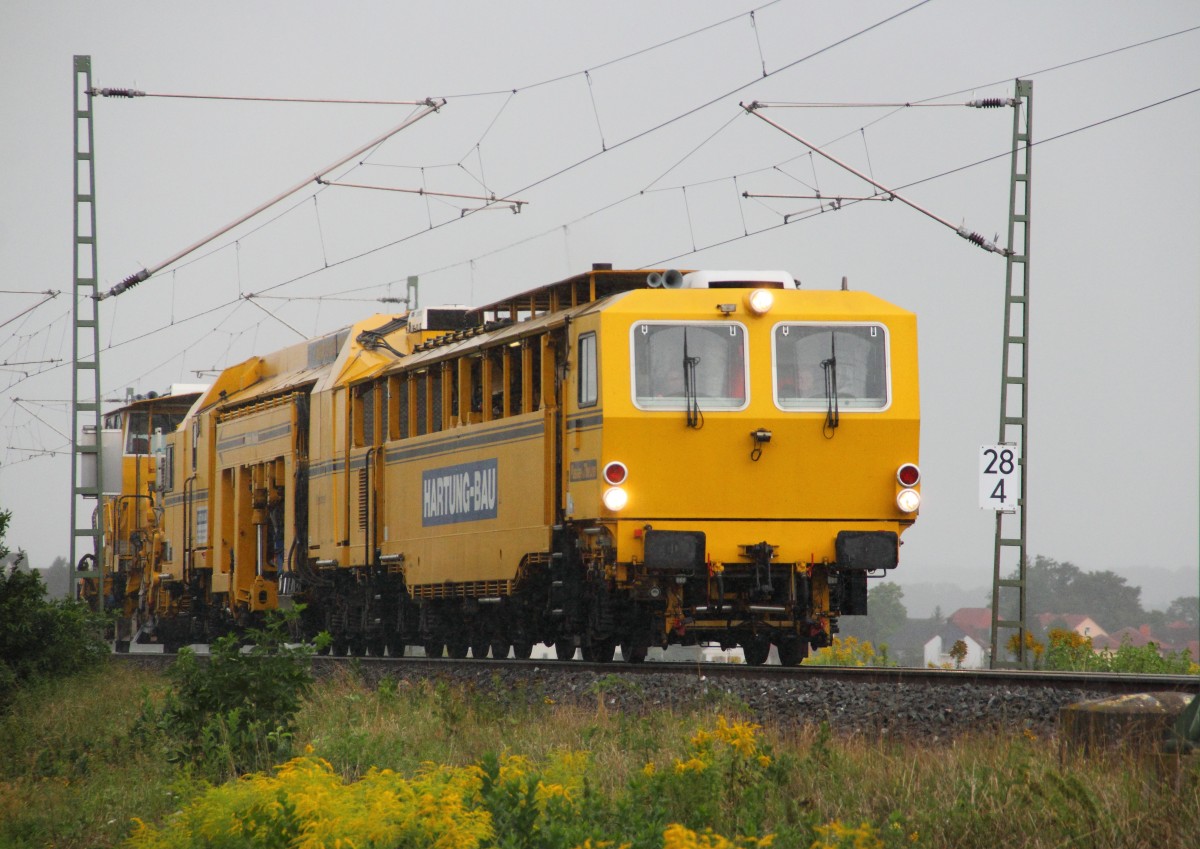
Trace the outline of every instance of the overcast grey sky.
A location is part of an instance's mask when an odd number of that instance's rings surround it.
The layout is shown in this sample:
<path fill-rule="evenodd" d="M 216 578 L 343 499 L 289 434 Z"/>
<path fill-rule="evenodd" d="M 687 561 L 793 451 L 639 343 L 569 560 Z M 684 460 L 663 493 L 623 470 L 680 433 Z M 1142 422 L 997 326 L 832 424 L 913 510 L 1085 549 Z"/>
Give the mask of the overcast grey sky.
<path fill-rule="evenodd" d="M 1197 591 L 1200 332 L 1200 156 L 1200 35 L 1197 2 L 705 2 L 107 2 L 8 0 L 0 9 L 0 69 L 9 89 L 0 104 L 0 324 L 0 504 L 15 513 L 7 541 L 43 566 L 68 550 L 70 464 L 67 451 L 70 386 L 72 55 L 91 55 L 94 85 L 169 94 L 394 100 L 446 97 L 446 107 L 334 173 L 345 182 L 526 200 L 519 215 L 499 209 L 462 217 L 466 201 L 312 184 L 251 223 L 101 307 L 104 394 L 158 390 L 388 308 L 376 298 L 402 294 L 404 277 L 420 274 L 422 304 L 479 303 L 609 262 L 618 267 L 786 268 L 813 289 L 849 282 L 917 312 L 921 336 L 923 509 L 904 546 L 897 581 L 991 585 L 993 518 L 977 508 L 977 448 L 997 439 L 1004 263 L 900 203 L 861 203 L 814 215 L 816 201 L 741 199 L 740 193 L 864 196 L 870 188 L 739 108 L 738 101 L 951 103 L 1011 95 L 1017 75 L 1034 80 L 1034 129 L 1029 470 L 1029 552 L 1126 575 L 1152 604 Z M 255 103 L 157 97 L 95 101 L 99 273 L 104 288 L 161 261 L 404 120 L 409 107 Z M 1008 216 L 1009 158 L 937 176 L 1009 151 L 1012 112 L 948 107 L 771 109 L 768 116 L 948 220 L 1004 242 Z M 14 320 L 41 300 L 44 289 L 63 293 Z"/>

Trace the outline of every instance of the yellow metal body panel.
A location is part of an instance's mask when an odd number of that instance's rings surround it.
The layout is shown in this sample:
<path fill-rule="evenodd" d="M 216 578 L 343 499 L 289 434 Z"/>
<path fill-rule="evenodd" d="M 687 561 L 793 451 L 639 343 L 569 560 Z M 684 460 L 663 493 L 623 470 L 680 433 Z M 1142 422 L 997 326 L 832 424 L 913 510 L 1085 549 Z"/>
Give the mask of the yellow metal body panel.
<path fill-rule="evenodd" d="M 244 409 L 216 425 L 216 469 L 222 484 L 215 499 L 219 518 L 215 540 L 219 541 L 217 572 L 228 577 L 232 603 L 245 605 L 250 611 L 274 607 L 275 594 L 273 581 L 269 590 L 264 587 L 262 572 L 274 577 L 284 568 L 282 552 L 260 554 L 260 548 L 268 549 L 260 537 L 268 532 L 266 514 L 271 505 L 278 504 L 283 522 L 283 540 L 290 540 L 294 534 L 294 500 L 284 495 L 292 490 L 294 475 L 295 404 L 286 396 L 273 403 Z"/>
<path fill-rule="evenodd" d="M 350 565 L 347 531 L 347 496 L 345 458 L 348 452 L 344 387 L 314 394 L 312 398 L 312 419 L 310 434 L 309 492 L 310 496 L 309 525 L 309 557 L 323 561 L 332 560 L 343 566 Z"/>
<path fill-rule="evenodd" d="M 451 583 L 477 583 L 514 581 L 524 554 L 545 551 L 548 538 L 545 474 L 545 436 L 554 419 L 546 412 L 536 412 L 389 443 L 385 447 L 384 487 L 387 509 L 384 515 L 381 548 L 384 554 L 404 554 L 406 582 L 418 596 L 422 587 Z"/>
<path fill-rule="evenodd" d="M 915 316 L 864 292 L 776 290 L 774 308 L 764 316 L 753 316 L 742 306 L 726 319 L 717 309 L 718 302 L 731 300 L 729 292 L 641 290 L 618 296 L 599 315 L 603 425 L 583 428 L 569 442 L 568 454 L 578 461 L 594 460 L 598 469 L 617 459 L 628 466 L 628 505 L 619 513 L 618 559 L 637 559 L 633 528 L 705 530 L 710 558 L 716 563 L 745 563 L 738 546 L 766 541 L 777 547 L 776 561 L 802 563 L 833 561 L 836 532 L 850 529 L 901 530 L 915 519 L 896 507 L 896 470 L 904 463 L 918 463 L 919 431 Z M 640 410 L 634 405 L 631 382 L 631 330 L 637 321 L 668 318 L 673 321 L 736 322 L 746 327 L 750 368 L 746 409 L 734 411 L 704 410 L 703 428 L 688 428 L 683 411 Z M 825 411 L 783 411 L 774 403 L 771 332 L 780 322 L 849 323 L 869 320 L 887 327 L 891 376 L 890 404 L 882 411 L 842 409 L 837 429 L 825 427 Z M 569 481 L 569 490 L 576 518 L 618 519 L 599 502 L 600 481 Z M 754 460 L 752 430 L 768 429 L 773 436 Z M 573 410 L 571 419 L 584 421 L 583 410 Z"/>
<path fill-rule="evenodd" d="M 262 380 L 265 366 L 264 360 L 260 357 L 254 357 L 244 362 L 226 369 L 219 375 L 214 383 L 205 394 L 202 401 L 202 407 L 208 407 L 224 398 L 233 396 L 243 392 Z"/>
<path fill-rule="evenodd" d="M 174 467 L 172 488 L 163 493 L 164 519 L 172 559 L 164 562 L 164 572 L 174 580 L 184 581 L 187 569 L 207 570 L 212 568 L 210 527 L 213 516 L 209 502 L 212 489 L 210 460 L 213 455 L 209 438 L 214 431 L 212 415 L 194 415 L 168 438 L 168 445 L 173 446 Z"/>

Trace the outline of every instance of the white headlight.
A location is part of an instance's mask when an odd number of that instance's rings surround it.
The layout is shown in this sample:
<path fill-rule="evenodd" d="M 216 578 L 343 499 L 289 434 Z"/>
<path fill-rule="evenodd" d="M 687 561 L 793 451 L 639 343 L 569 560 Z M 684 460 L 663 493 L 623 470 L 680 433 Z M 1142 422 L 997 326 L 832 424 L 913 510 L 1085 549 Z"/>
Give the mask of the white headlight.
<path fill-rule="evenodd" d="M 913 513 L 917 511 L 920 505 L 921 497 L 919 493 L 915 490 L 906 488 L 901 490 L 897 495 L 896 500 L 897 505 L 902 512 L 909 513 Z"/>
<path fill-rule="evenodd" d="M 756 289 L 750 293 L 746 298 L 746 302 L 747 306 L 752 313 L 756 315 L 762 315 L 769 311 L 773 304 L 773 293 L 767 289 Z"/>
<path fill-rule="evenodd" d="M 622 487 L 611 487 L 603 492 L 602 499 L 605 507 L 612 512 L 616 512 L 621 510 L 626 506 L 628 499 L 628 494 Z"/>

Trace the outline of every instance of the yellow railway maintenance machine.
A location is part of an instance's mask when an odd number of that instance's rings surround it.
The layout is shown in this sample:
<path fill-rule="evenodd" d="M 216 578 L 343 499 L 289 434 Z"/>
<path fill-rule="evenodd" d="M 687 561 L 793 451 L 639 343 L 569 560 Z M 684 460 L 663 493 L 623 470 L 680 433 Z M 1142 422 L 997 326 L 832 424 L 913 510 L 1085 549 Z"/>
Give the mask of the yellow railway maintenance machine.
<path fill-rule="evenodd" d="M 166 441 L 206 386 L 176 383 L 164 395 L 153 392 L 129 397 L 126 405 L 104 415 L 102 445 L 107 478 L 120 481 L 111 492 L 101 495 L 95 518 L 104 540 L 100 578 L 80 578 L 80 596 L 94 606 L 115 615 L 113 634 L 118 649 L 126 649 L 141 627 L 153 617 L 155 588 L 162 561 L 170 556 L 163 523 L 161 455 Z M 89 571 L 94 555 L 88 554 L 78 565 L 79 571 Z M 102 608 L 96 605 L 98 595 L 102 595 Z"/>
<path fill-rule="evenodd" d="M 832 639 L 838 616 L 866 614 L 866 578 L 897 566 L 900 537 L 919 509 L 917 346 L 915 316 L 864 292 L 800 290 L 786 272 L 620 271 L 597 265 L 592 271 L 480 308 L 426 308 L 400 317 L 376 316 L 343 330 L 227 369 L 168 441 L 165 525 L 172 559 L 163 564 L 157 638 L 169 644 L 210 638 L 292 600 L 305 602 L 305 635 L 328 630 L 337 653 L 399 654 L 411 644 L 434 656 L 528 657 L 535 642 L 553 643 L 559 656 L 609 660 L 619 645 L 626 660 L 641 661 L 650 646 L 700 642 L 743 647 L 748 663 L 765 663 L 772 642 L 787 665 Z"/>
<path fill-rule="evenodd" d="M 611 659 L 618 644 L 625 660 L 643 660 L 648 646 L 700 642 L 743 647 L 748 663 L 763 663 L 773 642 L 784 664 L 799 664 L 811 647 L 829 644 L 839 615 L 866 614 L 866 577 L 897 566 L 900 534 L 913 522 L 919 505 L 917 348 L 915 316 L 862 291 L 803 291 L 783 272 L 625 272 L 597 266 L 593 271 L 465 314 L 464 328 L 415 345 L 377 373 L 351 384 L 347 454 L 330 460 L 330 477 L 344 476 L 349 522 L 312 536 L 309 555 L 317 566 L 370 568 L 378 575 L 334 605 L 366 631 L 347 630 L 338 645 L 422 645 L 428 655 L 528 656 L 534 642 L 553 643 L 560 658 Z M 421 316 L 412 317 L 409 332 L 422 330 Z"/>
<path fill-rule="evenodd" d="M 307 540 L 328 534 L 338 550 L 348 536 L 349 480 L 345 460 L 348 449 L 348 383 L 376 371 L 400 354 L 388 341 L 404 346 L 421 341 L 422 334 L 408 334 L 407 322 L 379 315 L 352 326 L 225 369 L 204 394 L 168 442 L 164 464 L 171 471 L 164 486 L 165 520 L 171 558 L 162 565 L 162 599 L 151 637 L 170 647 L 192 642 L 204 642 L 231 630 L 261 624 L 262 614 L 294 599 L 314 601 L 317 611 L 343 581 L 325 565 L 352 565 L 349 559 L 318 565 Z M 319 623 L 339 634 L 364 634 L 360 623 Z M 350 583 L 370 580 L 366 569 L 344 570 Z"/>

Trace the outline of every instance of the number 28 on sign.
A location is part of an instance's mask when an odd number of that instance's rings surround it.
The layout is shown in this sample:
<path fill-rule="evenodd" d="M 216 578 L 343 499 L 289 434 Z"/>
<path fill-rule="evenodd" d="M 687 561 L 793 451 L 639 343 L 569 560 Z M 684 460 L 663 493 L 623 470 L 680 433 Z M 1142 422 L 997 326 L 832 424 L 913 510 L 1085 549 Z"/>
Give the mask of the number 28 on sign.
<path fill-rule="evenodd" d="M 1017 509 L 1019 497 L 1019 468 L 1016 444 L 981 445 L 979 457 L 979 508 L 1007 512 L 1012 512 Z"/>

